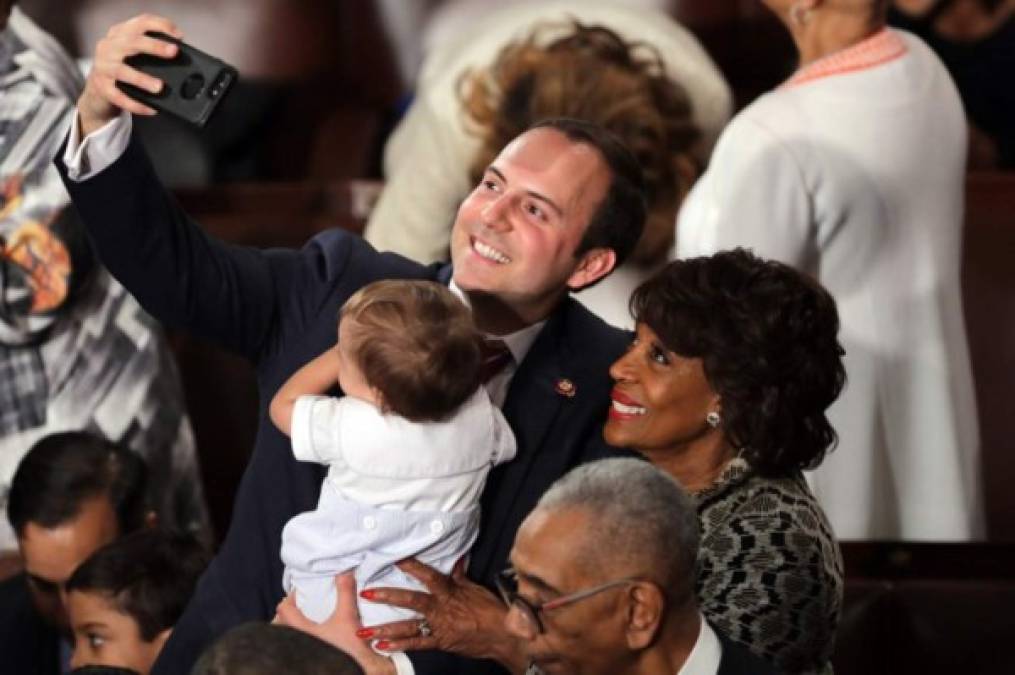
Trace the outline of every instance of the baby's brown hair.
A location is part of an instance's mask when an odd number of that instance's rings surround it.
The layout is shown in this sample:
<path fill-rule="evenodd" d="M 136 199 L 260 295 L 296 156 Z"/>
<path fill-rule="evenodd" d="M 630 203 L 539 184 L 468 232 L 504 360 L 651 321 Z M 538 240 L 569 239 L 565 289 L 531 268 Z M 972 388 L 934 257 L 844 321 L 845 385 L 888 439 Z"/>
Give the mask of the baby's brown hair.
<path fill-rule="evenodd" d="M 361 370 L 368 384 L 380 392 L 382 409 L 415 422 L 444 420 L 474 393 L 481 382 L 481 335 L 474 326 L 470 310 L 447 288 L 431 281 L 383 280 L 365 286 L 348 299 L 340 311 L 339 321 L 351 321 L 346 337 L 354 343 L 345 347 Z"/>

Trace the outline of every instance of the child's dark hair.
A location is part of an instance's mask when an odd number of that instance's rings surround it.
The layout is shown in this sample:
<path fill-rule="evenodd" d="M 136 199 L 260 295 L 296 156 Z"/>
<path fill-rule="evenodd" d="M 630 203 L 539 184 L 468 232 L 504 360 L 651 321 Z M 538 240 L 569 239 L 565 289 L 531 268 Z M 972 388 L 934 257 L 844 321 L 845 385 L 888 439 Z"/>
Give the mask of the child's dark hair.
<path fill-rule="evenodd" d="M 354 343 L 346 346 L 369 384 L 381 393 L 383 409 L 413 421 L 439 421 L 451 414 L 474 393 L 481 382 L 481 336 L 474 326 L 470 311 L 447 287 L 429 281 L 386 280 L 369 284 L 349 298 L 340 312 L 340 320 L 352 322 L 347 335 Z"/>
<path fill-rule="evenodd" d="M 121 538 L 98 550 L 75 570 L 66 585 L 67 592 L 76 591 L 101 595 L 111 602 L 117 609 L 136 620 L 142 640 L 150 642 L 166 629 L 172 627 L 182 614 L 209 559 L 208 554 L 198 542 L 189 536 L 173 534 L 159 530 L 142 530 Z"/>

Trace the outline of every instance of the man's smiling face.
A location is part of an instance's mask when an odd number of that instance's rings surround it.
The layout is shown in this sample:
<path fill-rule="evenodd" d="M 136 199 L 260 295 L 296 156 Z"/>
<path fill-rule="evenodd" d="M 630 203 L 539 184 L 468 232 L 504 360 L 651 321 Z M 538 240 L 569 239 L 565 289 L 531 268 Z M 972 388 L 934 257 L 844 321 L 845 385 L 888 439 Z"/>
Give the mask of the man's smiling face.
<path fill-rule="evenodd" d="M 524 133 L 507 146 L 488 169 L 480 183 L 460 206 L 452 233 L 451 248 L 455 283 L 466 292 L 492 295 L 530 322 L 546 317 L 569 287 L 578 288 L 609 272 L 612 264 L 604 272 L 590 271 L 586 263 L 590 254 L 574 256 L 590 220 L 606 195 L 611 177 L 608 166 L 594 147 L 568 139 L 563 133 L 551 128 L 538 128 Z"/>

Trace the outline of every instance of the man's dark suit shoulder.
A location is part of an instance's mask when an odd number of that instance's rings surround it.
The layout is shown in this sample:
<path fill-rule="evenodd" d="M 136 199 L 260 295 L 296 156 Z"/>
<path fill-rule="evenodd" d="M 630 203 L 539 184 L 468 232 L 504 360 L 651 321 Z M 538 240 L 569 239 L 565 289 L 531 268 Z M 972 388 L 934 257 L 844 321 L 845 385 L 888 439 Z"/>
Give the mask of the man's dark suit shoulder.
<path fill-rule="evenodd" d="M 562 303 L 559 313 L 564 326 L 563 334 L 566 335 L 567 347 L 572 354 L 580 355 L 583 360 L 590 358 L 613 361 L 625 350 L 631 339 L 631 333 L 613 326 L 591 312 L 575 299 L 571 298 Z M 603 371 L 596 374 L 602 377 Z"/>
<path fill-rule="evenodd" d="M 778 675 L 778 671 L 770 664 L 751 652 L 744 646 L 733 641 L 717 629 L 715 630 L 722 647 L 722 655 L 717 675 Z"/>
<path fill-rule="evenodd" d="M 626 350 L 632 337 L 631 333 L 608 324 L 573 298 L 567 298 L 561 305 L 550 320 L 557 325 L 547 325 L 546 333 L 560 340 L 556 348 L 562 371 L 573 381 L 575 398 L 583 402 L 582 407 L 591 404 L 600 428 L 604 421 L 613 382 L 608 369 Z M 601 434 L 595 433 L 598 442 Z"/>
<path fill-rule="evenodd" d="M 32 603 L 25 576 L 21 574 L 0 582 L 0 671 L 25 675 L 56 675 L 59 671 L 59 634 L 41 619 L 36 612 Z"/>

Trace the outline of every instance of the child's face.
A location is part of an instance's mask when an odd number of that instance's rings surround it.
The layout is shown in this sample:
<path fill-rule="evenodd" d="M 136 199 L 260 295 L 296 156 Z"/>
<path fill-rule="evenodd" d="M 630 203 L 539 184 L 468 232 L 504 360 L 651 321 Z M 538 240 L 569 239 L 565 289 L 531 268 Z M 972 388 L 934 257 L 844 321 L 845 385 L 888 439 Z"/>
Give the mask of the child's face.
<path fill-rule="evenodd" d="M 340 361 L 339 380 L 339 385 L 345 394 L 366 401 L 380 407 L 380 396 L 376 389 L 370 386 L 358 364 L 354 358 L 348 345 L 353 345 L 353 340 L 350 335 L 354 321 L 350 319 L 343 319 L 339 325 L 339 337 L 336 349 Z"/>
<path fill-rule="evenodd" d="M 148 674 L 170 631 L 165 630 L 149 643 L 141 638 L 138 625 L 132 617 L 120 611 L 115 604 L 99 593 L 75 591 L 68 593 L 67 606 L 74 638 L 74 649 L 70 666 L 74 668 L 86 665 L 98 665 L 115 666 L 132 669 L 143 675 Z"/>

